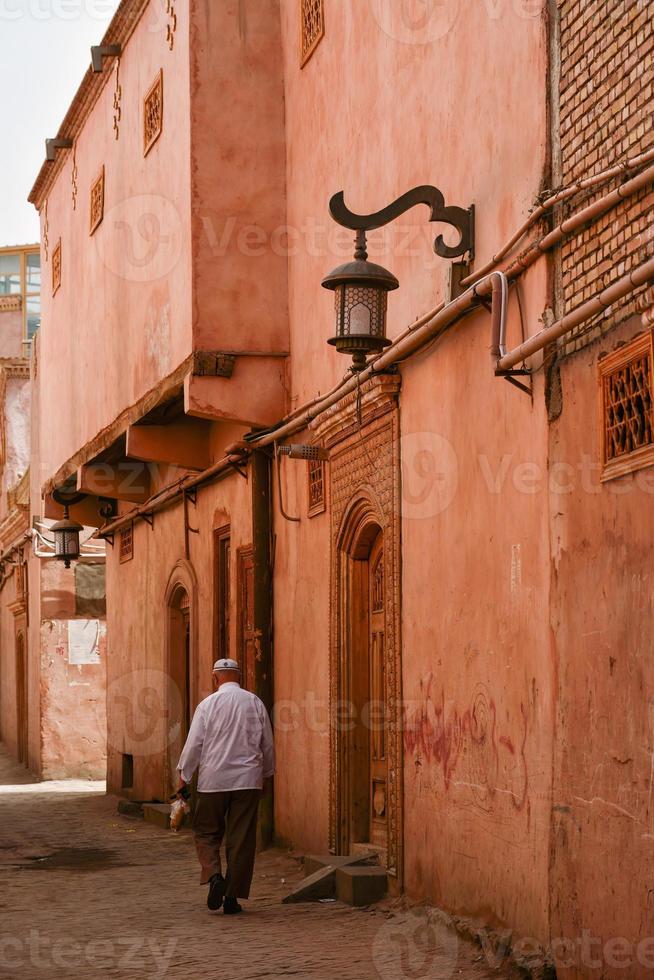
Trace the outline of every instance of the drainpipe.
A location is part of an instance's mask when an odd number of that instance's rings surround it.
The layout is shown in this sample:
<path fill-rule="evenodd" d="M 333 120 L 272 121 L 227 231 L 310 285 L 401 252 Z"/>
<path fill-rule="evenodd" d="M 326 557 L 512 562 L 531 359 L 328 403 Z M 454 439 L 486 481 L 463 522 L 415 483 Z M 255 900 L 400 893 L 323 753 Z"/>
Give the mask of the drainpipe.
<path fill-rule="evenodd" d="M 614 303 L 628 295 L 636 289 L 654 278 L 654 258 L 651 258 L 628 274 L 601 291 L 597 296 L 578 307 L 548 327 L 542 330 L 505 355 L 500 357 L 497 363 L 497 370 L 503 371 L 509 370 L 529 356 L 541 350 L 548 344 L 569 332 L 595 315 L 606 310 Z"/>
<path fill-rule="evenodd" d="M 273 677 L 273 587 L 272 564 L 272 506 L 271 461 L 269 454 L 255 450 L 251 457 L 250 469 L 252 484 L 253 595 L 253 623 L 255 639 L 254 671 L 255 675 L 255 692 L 272 716 L 274 696 Z M 262 847 L 271 843 L 274 831 L 274 803 L 272 795 L 267 795 L 261 802 L 258 833 Z"/>

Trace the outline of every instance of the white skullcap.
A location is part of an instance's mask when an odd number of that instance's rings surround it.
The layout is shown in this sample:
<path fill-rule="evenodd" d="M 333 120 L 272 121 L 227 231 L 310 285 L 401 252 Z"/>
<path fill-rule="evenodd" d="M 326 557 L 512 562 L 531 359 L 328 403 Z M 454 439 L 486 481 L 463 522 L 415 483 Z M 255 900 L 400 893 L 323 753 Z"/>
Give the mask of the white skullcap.
<path fill-rule="evenodd" d="M 213 668 L 213 672 L 230 671 L 240 671 L 237 661 L 230 659 L 222 659 L 215 662 Z"/>

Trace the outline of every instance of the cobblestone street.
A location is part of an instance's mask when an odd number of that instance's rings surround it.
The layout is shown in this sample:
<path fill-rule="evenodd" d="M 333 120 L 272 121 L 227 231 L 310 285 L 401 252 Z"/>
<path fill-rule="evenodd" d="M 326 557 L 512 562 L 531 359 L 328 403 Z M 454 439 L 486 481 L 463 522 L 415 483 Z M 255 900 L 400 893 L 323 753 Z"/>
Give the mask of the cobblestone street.
<path fill-rule="evenodd" d="M 423 980 L 483 980 L 508 974 L 490 968 L 479 948 L 441 929 L 425 929 L 426 914 L 389 902 L 367 909 L 355 909 L 336 903 L 281 905 L 281 898 L 302 875 L 300 863 L 279 850 L 270 850 L 258 856 L 253 894 L 244 915 L 233 919 L 206 910 L 205 889 L 199 886 L 192 836 L 187 831 L 176 835 L 139 820 L 117 815 L 115 798 L 105 796 L 103 784 L 72 782 L 35 783 L 24 770 L 14 766 L 0 747 L 0 977 L 53 980 L 75 977 L 166 978 L 223 978 L 233 980 L 268 977 L 339 978 L 346 980 Z"/>

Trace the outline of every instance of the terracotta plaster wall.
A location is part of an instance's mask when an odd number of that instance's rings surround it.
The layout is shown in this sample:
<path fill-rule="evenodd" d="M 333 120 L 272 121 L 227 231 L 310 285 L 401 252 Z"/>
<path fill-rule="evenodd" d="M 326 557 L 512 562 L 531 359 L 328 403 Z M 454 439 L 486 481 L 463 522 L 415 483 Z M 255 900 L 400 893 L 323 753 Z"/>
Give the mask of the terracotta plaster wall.
<path fill-rule="evenodd" d="M 19 309 L 20 310 L 0 311 L 0 356 L 15 358 L 23 356 L 23 311 Z"/>
<path fill-rule="evenodd" d="M 2 472 L 2 489 L 4 498 L 1 508 L 4 512 L 6 505 L 6 493 L 18 483 L 29 468 L 30 454 L 31 394 L 29 379 L 15 378 L 7 378 L 4 412 L 5 431 L 4 436 L 4 464 Z"/>
<path fill-rule="evenodd" d="M 284 101 L 279 0 L 233 0 L 217 3 L 213 0 L 190 0 L 190 61 L 192 158 L 191 177 L 193 236 L 193 315 L 194 345 L 199 349 L 233 351 L 288 351 L 287 258 L 283 248 L 286 219 Z"/>
<path fill-rule="evenodd" d="M 213 634 L 213 530 L 231 524 L 231 595 L 235 607 L 237 548 L 251 545 L 250 489 L 241 476 L 234 475 L 199 490 L 196 509 L 190 504 L 189 523 L 201 533 L 190 535 L 190 559 L 185 560 L 183 507 L 179 505 L 157 514 L 152 529 L 145 522 L 134 525 L 133 558 L 121 565 L 117 546 L 108 548 L 107 570 L 108 684 L 107 696 L 108 790 L 125 796 L 121 786 L 122 753 L 134 755 L 134 787 L 129 796 L 140 800 L 165 798 L 163 752 L 169 735 L 165 720 L 167 689 L 166 635 L 167 623 L 166 590 L 179 574 L 183 581 L 196 580 L 192 592 L 192 699 L 194 704 L 211 693 L 211 669 L 215 660 Z M 231 623 L 232 650 L 236 643 L 236 618 L 233 612 Z"/>
<path fill-rule="evenodd" d="M 543 940 L 547 938 L 548 815 L 551 774 L 552 670 L 547 641 L 547 558 L 546 430 L 541 386 L 533 402 L 492 376 L 488 355 L 490 322 L 484 313 L 457 325 L 431 352 L 403 366 L 400 402 L 403 480 L 409 481 L 402 498 L 403 683 L 408 706 L 432 719 L 434 727 L 420 726 L 405 745 L 405 885 L 409 894 Z M 348 365 L 324 344 L 333 331 L 333 300 L 318 284 L 331 267 L 351 257 L 351 232 L 335 237 L 326 204 L 340 188 L 353 211 L 373 212 L 417 184 L 434 183 L 445 193 L 446 203 L 477 207 L 477 264 L 484 262 L 519 224 L 543 182 L 546 165 L 546 28 L 543 16 L 521 16 L 517 5 L 441 5 L 429 37 L 380 12 L 381 3 L 325 4 L 326 33 L 306 67 L 299 70 L 297 3 L 282 3 L 286 79 L 287 161 L 289 226 L 300 231 L 296 253 L 289 258 L 293 403 L 299 403 L 334 384 Z M 292 526 L 276 516 L 277 529 L 276 586 L 276 699 L 299 700 L 313 687 L 324 703 L 328 696 L 329 534 L 324 516 Z M 370 256 L 397 273 L 402 288 L 389 298 L 389 336 L 443 299 L 448 263 L 432 254 L 433 238 L 444 228 L 429 225 L 426 208 L 416 208 L 386 232 L 370 235 Z M 276 832 L 303 848 L 326 847 L 328 744 L 325 732 L 277 733 L 280 771 L 299 771 L 302 780 L 277 780 Z M 434 486 L 422 469 L 424 462 L 441 467 L 454 460 L 458 476 L 456 491 L 444 510 L 433 504 Z M 548 301 L 545 264 L 522 287 L 528 330 L 532 330 Z M 287 512 L 304 514 L 305 471 L 297 464 L 288 471 Z M 537 467 L 542 479 L 535 492 L 523 492 L 528 467 Z M 518 340 L 521 326 L 513 299 L 509 323 L 509 337 Z"/>
<path fill-rule="evenodd" d="M 105 624 L 101 622 L 99 663 L 75 664 L 70 662 L 69 620 L 44 620 L 41 624 L 40 666 L 42 765 L 41 775 L 45 778 L 89 778 L 104 779 L 106 771 L 106 717 L 105 694 L 106 666 L 106 639 Z"/>
<path fill-rule="evenodd" d="M 14 757 L 17 757 L 18 745 L 16 685 L 17 681 L 16 658 L 16 620 L 9 607 L 16 599 L 15 583 L 12 576 L 0 594 L 0 739 Z M 24 629 L 24 620 L 21 624 Z M 28 692 L 28 703 L 30 697 Z"/>
<path fill-rule="evenodd" d="M 289 302 L 291 326 L 293 400 L 301 402 L 334 384 L 346 369 L 345 359 L 331 355 L 325 345 L 334 330 L 333 295 L 320 287 L 320 280 L 335 266 L 352 258 L 354 233 L 337 227 L 329 216 L 328 201 L 335 192 L 344 190 L 346 203 L 354 212 L 376 212 L 416 185 L 434 184 L 442 190 L 447 205 L 477 206 L 476 252 L 478 265 L 489 259 L 522 221 L 542 185 L 546 152 L 546 25 L 537 4 L 475 2 L 435 4 L 412 28 L 410 5 L 374 0 L 367 2 L 325 2 L 325 36 L 303 70 L 299 60 L 299 2 L 286 0 L 282 3 L 287 139 L 288 222 L 294 236 L 289 257 Z M 397 336 L 409 322 L 433 308 L 443 298 L 449 262 L 435 256 L 432 243 L 438 232 L 455 243 L 455 231 L 428 223 L 428 208 L 419 205 L 387 228 L 369 236 L 370 257 L 396 274 L 402 288 L 389 296 L 389 336 Z"/>
<path fill-rule="evenodd" d="M 630 950 L 605 953 L 606 943 L 623 937 L 632 945 L 652 936 L 651 884 L 654 871 L 652 789 L 654 671 L 651 657 L 653 556 L 652 552 L 654 472 L 651 468 L 600 484 L 597 359 L 640 331 L 631 322 L 561 363 L 562 412 L 549 431 L 552 467 L 559 467 L 558 490 L 552 498 L 552 634 L 558 682 L 552 871 L 552 933 L 578 943 L 585 929 L 602 944 L 591 947 L 591 958 L 602 961 L 602 976 L 639 978 L 651 975 L 651 954 L 648 968 Z M 560 976 L 579 978 L 590 975 L 582 969 L 560 970 Z"/>
<path fill-rule="evenodd" d="M 277 758 L 277 775 L 275 783 L 275 832 L 278 838 L 303 848 L 306 853 L 325 853 L 329 834 L 329 653 L 330 509 L 309 519 L 307 467 L 305 461 L 282 461 L 282 493 L 284 510 L 291 516 L 301 516 L 301 523 L 288 523 L 281 514 L 277 489 L 274 494 L 275 572 L 274 607 L 275 641 L 275 739 Z"/>
<path fill-rule="evenodd" d="M 70 151 L 47 201 L 48 257 L 41 248 L 44 287 L 40 351 L 45 382 L 41 397 L 41 422 L 45 432 L 39 486 L 93 437 L 179 365 L 191 353 L 190 276 L 190 179 L 188 5 L 176 6 L 178 24 L 173 51 L 166 42 L 166 21 L 160 4 L 151 2 L 126 46 L 120 61 L 121 117 L 118 141 L 113 132 L 115 76 L 107 69 L 108 80 L 75 144 L 77 204 L 73 209 L 72 184 L 73 155 Z M 143 154 L 143 99 L 161 68 L 163 72 L 163 126 L 161 135 L 145 158 Z M 105 169 L 104 220 L 90 237 L 90 190 L 103 165 Z M 61 288 L 52 296 L 52 254 L 59 239 L 62 247 Z M 43 240 L 47 212 L 41 211 L 41 235 Z"/>
<path fill-rule="evenodd" d="M 496 927 L 511 926 L 518 935 L 548 939 L 548 899 L 547 888 L 553 711 L 553 678 L 548 627 L 547 443 L 542 380 L 537 380 L 533 401 L 493 375 L 488 360 L 488 317 L 477 313 L 444 337 L 432 354 L 404 367 L 401 408 L 402 502 L 403 695 L 406 703 L 405 750 L 405 881 L 408 894 Z M 538 273 L 527 285 L 525 306 L 534 316 L 543 302 L 545 280 Z M 519 327 L 513 306 L 509 331 Z"/>

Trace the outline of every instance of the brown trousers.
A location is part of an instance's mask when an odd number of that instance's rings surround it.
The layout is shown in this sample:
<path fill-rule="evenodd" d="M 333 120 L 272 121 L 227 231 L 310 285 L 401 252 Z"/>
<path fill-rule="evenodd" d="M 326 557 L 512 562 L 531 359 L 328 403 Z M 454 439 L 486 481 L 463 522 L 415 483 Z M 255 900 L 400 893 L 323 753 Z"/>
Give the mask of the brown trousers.
<path fill-rule="evenodd" d="M 225 792 L 198 793 L 192 825 L 197 853 L 201 866 L 201 884 L 207 884 L 214 873 L 222 873 L 220 849 L 224 837 L 226 856 L 226 897 L 248 899 L 253 873 L 256 847 L 258 806 L 262 793 L 258 788 Z"/>

